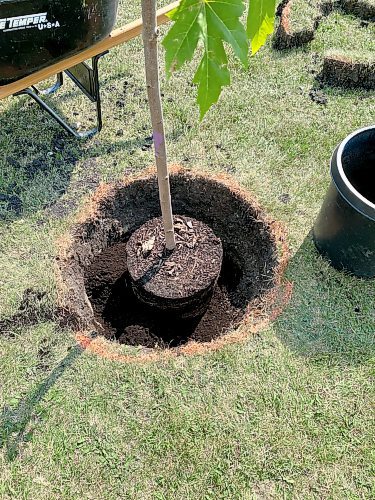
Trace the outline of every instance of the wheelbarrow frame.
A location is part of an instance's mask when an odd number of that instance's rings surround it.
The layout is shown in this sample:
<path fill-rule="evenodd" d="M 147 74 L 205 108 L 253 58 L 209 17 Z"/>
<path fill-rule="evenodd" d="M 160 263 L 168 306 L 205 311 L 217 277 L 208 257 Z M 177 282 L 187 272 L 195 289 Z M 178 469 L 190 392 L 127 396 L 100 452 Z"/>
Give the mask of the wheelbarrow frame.
<path fill-rule="evenodd" d="M 99 59 L 113 48 L 134 39 L 142 33 L 143 24 L 141 18 L 114 30 L 108 37 L 94 45 L 76 54 L 31 74 L 14 82 L 0 87 L 0 99 L 4 99 L 10 96 L 27 95 L 32 98 L 45 110 L 69 133 L 80 138 L 91 136 L 100 131 L 102 127 L 102 120 L 98 66 Z M 84 132 L 77 132 L 40 97 L 44 94 L 51 94 L 62 86 L 64 72 L 71 78 L 78 87 L 91 101 L 96 103 L 97 121 L 97 128 Z M 170 21 L 167 14 L 180 5 L 178 0 L 157 11 L 157 22 L 158 26 Z M 36 88 L 37 84 L 53 76 L 57 76 L 56 84 L 45 91 L 40 91 Z M 92 59 L 91 68 L 85 61 Z"/>

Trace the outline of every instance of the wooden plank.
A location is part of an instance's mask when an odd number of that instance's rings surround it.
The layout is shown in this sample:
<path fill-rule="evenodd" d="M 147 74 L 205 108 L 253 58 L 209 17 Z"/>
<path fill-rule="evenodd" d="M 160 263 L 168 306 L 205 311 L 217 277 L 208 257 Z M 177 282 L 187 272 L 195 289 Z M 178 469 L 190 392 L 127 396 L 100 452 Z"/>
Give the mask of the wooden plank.
<path fill-rule="evenodd" d="M 142 31 L 142 19 L 139 19 L 113 31 L 107 38 L 83 51 L 75 55 L 49 66 L 15 82 L 4 86 L 0 86 L 0 100 L 13 94 L 40 82 L 63 71 L 114 47 L 122 44 L 140 35 Z M 157 11 L 158 26 L 164 24 L 169 21 L 167 14 L 179 5 L 179 0 Z"/>

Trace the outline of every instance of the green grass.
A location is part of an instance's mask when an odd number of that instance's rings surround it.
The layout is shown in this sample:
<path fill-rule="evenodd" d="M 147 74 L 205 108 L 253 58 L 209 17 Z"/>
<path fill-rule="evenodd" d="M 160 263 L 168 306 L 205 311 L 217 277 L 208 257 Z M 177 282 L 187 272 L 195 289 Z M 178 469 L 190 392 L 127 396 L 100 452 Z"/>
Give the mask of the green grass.
<path fill-rule="evenodd" d="M 326 52 L 325 55 L 328 57 L 339 58 L 343 58 L 350 61 L 352 64 L 359 63 L 367 65 L 374 65 L 375 61 L 373 53 L 370 52 L 364 53 L 360 51 L 351 51 L 345 50 L 345 52 L 335 49 L 337 50 L 331 50 Z"/>
<path fill-rule="evenodd" d="M 341 53 L 350 52 L 356 52 L 360 54 L 374 54 L 375 48 L 375 23 L 371 23 L 365 27 L 361 26 L 361 20 L 351 15 L 343 15 L 340 11 L 335 11 L 323 19 L 319 26 L 315 40 L 311 43 L 311 49 L 319 52 L 332 49 L 340 50 Z"/>
<path fill-rule="evenodd" d="M 322 15 L 321 10 L 321 0 L 294 0 L 291 4 L 290 13 L 290 29 L 291 33 L 299 32 L 305 30 L 310 30 L 314 29 L 314 25 L 317 18 L 318 18 Z"/>
<path fill-rule="evenodd" d="M 27 288 L 46 292 L 38 324 L 13 327 L 12 334 L 0 334 L 0 499 L 167 499 L 374 498 L 374 338 L 375 328 L 374 283 L 335 272 L 315 251 L 309 235 L 329 182 L 329 158 L 336 144 L 356 128 L 373 123 L 375 100 L 373 93 L 324 88 L 328 101 L 325 107 L 312 102 L 308 95 L 326 49 L 373 50 L 372 28 L 360 28 L 357 19 L 336 13 L 324 20 L 311 47 L 278 54 L 268 46 L 252 59 L 248 74 L 234 66 L 234 84 L 200 125 L 190 66 L 163 85 L 170 160 L 195 168 L 203 167 L 216 172 L 230 171 L 240 183 L 254 193 L 272 216 L 286 225 L 292 256 L 286 277 L 295 283 L 292 301 L 282 316 L 257 336 L 250 336 L 246 344 L 229 346 L 217 353 L 144 365 L 117 364 L 77 350 L 71 330 L 60 328 L 46 312 L 53 310 L 55 301 L 54 260 L 56 238 L 70 227 L 75 213 L 99 181 L 115 180 L 152 164 L 152 150 L 141 150 L 151 133 L 143 77 L 141 41 L 137 40 L 115 50 L 101 62 L 105 127 L 100 135 L 84 143 L 66 137 L 54 123 L 25 98 L 11 98 L 0 102 L 0 193 L 19 197 L 23 211 L 10 210 L 9 201 L 0 201 L 0 321 L 16 314 Z M 85 123 L 92 107 L 69 86 L 53 102 L 74 121 Z M 132 19 L 141 13 L 137 1 L 131 0 L 121 7 L 121 21 Z M 289 193 L 291 202 L 284 204 L 279 195 Z"/>

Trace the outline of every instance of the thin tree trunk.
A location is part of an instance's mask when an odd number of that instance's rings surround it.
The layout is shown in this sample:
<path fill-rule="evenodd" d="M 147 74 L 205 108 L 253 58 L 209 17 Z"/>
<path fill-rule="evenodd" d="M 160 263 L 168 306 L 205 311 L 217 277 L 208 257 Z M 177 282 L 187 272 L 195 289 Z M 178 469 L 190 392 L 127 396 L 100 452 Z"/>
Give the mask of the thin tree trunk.
<path fill-rule="evenodd" d="M 166 241 L 166 246 L 168 250 L 172 250 L 176 247 L 171 201 L 170 186 L 164 128 L 163 113 L 161 101 L 159 78 L 158 49 L 158 39 L 156 15 L 156 0 L 142 0 L 143 36 L 143 40 L 145 61 L 146 81 L 153 133 L 154 146 L 158 180 L 160 201 Z"/>

